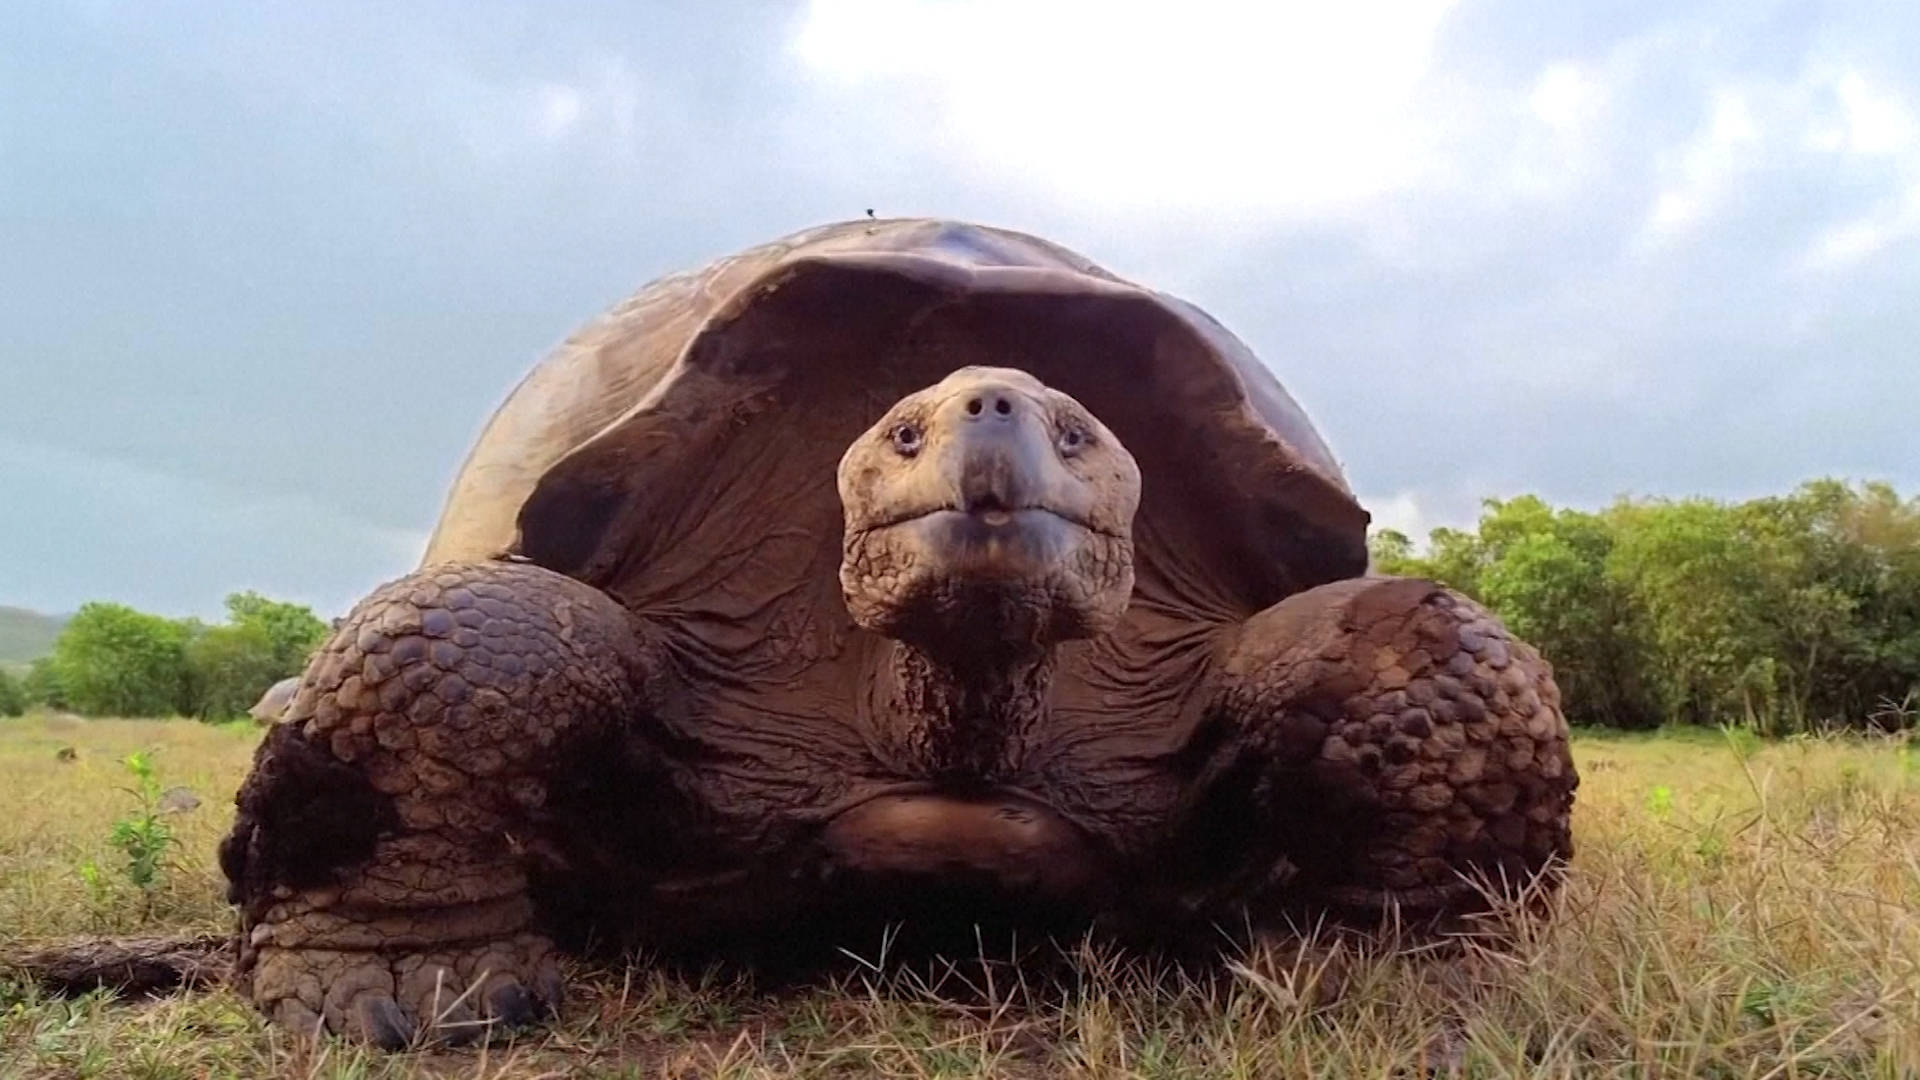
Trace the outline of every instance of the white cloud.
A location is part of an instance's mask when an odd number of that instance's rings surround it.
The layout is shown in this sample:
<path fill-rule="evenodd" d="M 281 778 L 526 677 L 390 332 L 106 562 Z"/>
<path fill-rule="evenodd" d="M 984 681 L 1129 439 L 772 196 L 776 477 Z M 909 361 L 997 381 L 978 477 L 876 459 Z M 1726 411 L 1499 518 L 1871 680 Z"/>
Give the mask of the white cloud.
<path fill-rule="evenodd" d="M 585 107 L 582 93 L 573 87 L 564 85 L 546 84 L 535 89 L 537 111 L 533 126 L 537 134 L 546 139 L 556 139 L 569 133 L 579 121 Z"/>
<path fill-rule="evenodd" d="M 1903 198 L 1887 200 L 1870 215 L 1826 228 L 1818 233 L 1801 258 L 1799 268 L 1806 271 L 1829 273 L 1848 268 L 1881 252 L 1895 242 L 1920 233 L 1920 184 L 1916 184 Z"/>
<path fill-rule="evenodd" d="M 1560 63 L 1549 66 L 1535 82 L 1528 99 L 1528 105 L 1535 117 L 1557 133 L 1574 136 L 1582 134 L 1605 108 L 1608 89 L 1597 77 L 1575 64 Z"/>
<path fill-rule="evenodd" d="M 1825 59 L 1810 63 L 1793 81 L 1747 82 L 1721 86 L 1713 92 L 1708 119 L 1696 138 L 1661 167 L 1667 181 L 1648 214 L 1642 244 L 1659 244 L 1698 225 L 1722 203 L 1744 175 L 1791 154 L 1809 152 L 1878 163 L 1920 192 L 1920 128 L 1902 95 L 1849 65 Z M 1920 209 L 1913 194 L 1899 189 L 1867 215 L 1819 228 L 1800 260 L 1801 269 L 1829 270 L 1867 258 L 1920 226 Z"/>
<path fill-rule="evenodd" d="M 1809 144 L 1822 150 L 1862 155 L 1900 155 L 1912 150 L 1915 144 L 1916 126 L 1912 113 L 1898 94 L 1870 83 L 1859 71 L 1844 70 L 1832 77 L 1831 91 L 1839 106 L 1837 115 L 1816 126 L 1809 134 Z"/>
<path fill-rule="evenodd" d="M 1657 197 L 1646 224 L 1647 240 L 1657 243 L 1699 223 L 1723 196 L 1734 177 L 1752 162 L 1763 133 L 1747 92 L 1737 87 L 1724 87 L 1712 92 L 1705 128 L 1694 141 L 1677 154 L 1663 171 L 1669 174 L 1669 184 Z"/>
<path fill-rule="evenodd" d="M 1564 60 L 1544 67 L 1524 94 L 1482 92 L 1482 100 L 1461 110 L 1480 117 L 1489 143 L 1477 156 L 1470 151 L 1462 154 L 1467 187 L 1478 202 L 1497 205 L 1514 198 L 1530 201 L 1560 202 L 1579 193 L 1601 163 L 1606 121 L 1615 84 L 1630 74 L 1634 51 L 1629 48 L 1603 62 L 1589 65 Z"/>
<path fill-rule="evenodd" d="M 1422 507 L 1421 496 L 1416 492 L 1404 491 L 1388 496 L 1361 496 L 1360 500 L 1372 516 L 1370 527 L 1373 531 L 1392 530 L 1402 533 L 1418 543 L 1423 542 L 1433 525 L 1429 516 Z"/>
<path fill-rule="evenodd" d="M 562 80 L 488 80 L 454 67 L 441 70 L 425 97 L 451 131 L 458 132 L 469 151 L 478 159 L 499 160 L 545 152 L 571 140 L 590 140 L 594 151 L 615 158 L 630 157 L 653 117 L 647 114 L 649 99 L 646 86 L 622 57 L 607 57 L 581 66 Z"/>
<path fill-rule="evenodd" d="M 1826 77 L 1837 108 L 1811 125 L 1805 143 L 1815 151 L 1881 162 L 1906 184 L 1906 189 L 1883 199 L 1867 214 L 1821 228 L 1801 256 L 1799 270 L 1824 274 L 1842 270 L 1875 256 L 1898 241 L 1920 233 L 1920 125 L 1901 94 L 1873 82 L 1854 69 L 1843 69 Z"/>
<path fill-rule="evenodd" d="M 1452 0 L 1376 0 L 1250 5 L 1200 0 L 1175 6 L 1134 2 L 1017 2 L 993 0 L 963 6 L 918 0 L 815 0 L 793 45 L 796 54 L 825 92 L 859 102 L 858 122 L 870 123 L 876 106 L 892 100 L 901 129 L 948 160 L 983 174 L 1024 176 L 1078 203 L 1287 214 L 1348 205 L 1415 184 L 1434 133 L 1419 117 L 1418 94 L 1434 39 Z"/>

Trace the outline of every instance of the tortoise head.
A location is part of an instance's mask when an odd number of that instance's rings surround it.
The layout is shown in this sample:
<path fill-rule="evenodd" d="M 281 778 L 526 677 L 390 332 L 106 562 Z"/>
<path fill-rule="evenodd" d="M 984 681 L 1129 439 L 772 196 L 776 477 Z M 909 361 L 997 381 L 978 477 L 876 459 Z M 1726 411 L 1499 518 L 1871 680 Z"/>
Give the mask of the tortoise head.
<path fill-rule="evenodd" d="M 866 629 L 956 658 L 1043 649 L 1065 639 L 1093 636 L 1115 625 L 1125 609 L 1133 586 L 1132 524 L 1140 497 L 1140 472 L 1130 452 L 1080 403 L 1020 370 L 968 366 L 896 403 L 849 447 L 838 466 L 838 485 L 845 521 L 841 584 L 852 618 Z"/>

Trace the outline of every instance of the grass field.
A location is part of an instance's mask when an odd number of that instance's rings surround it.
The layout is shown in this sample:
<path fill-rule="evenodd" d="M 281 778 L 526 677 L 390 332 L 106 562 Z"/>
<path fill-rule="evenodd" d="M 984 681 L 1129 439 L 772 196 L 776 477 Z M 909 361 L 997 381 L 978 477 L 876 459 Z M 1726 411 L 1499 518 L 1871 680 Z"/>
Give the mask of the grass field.
<path fill-rule="evenodd" d="M 581 971 L 554 1030 L 485 1050 L 383 1056 L 341 1044 L 295 1045 L 229 992 L 198 993 L 133 1006 L 97 996 L 61 1002 L 0 981 L 0 1077 L 440 1076 L 1072 1076 L 1225 1077 L 1410 1075 L 1705 1077 L 1920 1077 L 1920 755 L 1891 740 L 1811 739 L 1772 744 L 1700 734 L 1581 738 L 1576 870 L 1551 924 L 1515 918 L 1508 948 L 1457 945 L 1446 959 L 1382 946 L 1263 950 L 1220 979 L 1172 978 L 1088 950 L 1072 986 L 1036 987 L 1001 969 L 990 988 L 918 972 L 767 995 L 725 978 L 669 979 L 644 972 Z M 0 722 L 0 954 L 64 935 L 223 929 L 228 924 L 212 856 L 258 732 L 180 722 L 26 719 Z M 105 837 L 131 803 L 119 757 L 150 749 L 164 784 L 192 787 L 202 805 L 169 818 L 183 842 L 150 906 L 124 878 Z M 91 859 L 107 871 L 91 886 L 77 868 Z"/>

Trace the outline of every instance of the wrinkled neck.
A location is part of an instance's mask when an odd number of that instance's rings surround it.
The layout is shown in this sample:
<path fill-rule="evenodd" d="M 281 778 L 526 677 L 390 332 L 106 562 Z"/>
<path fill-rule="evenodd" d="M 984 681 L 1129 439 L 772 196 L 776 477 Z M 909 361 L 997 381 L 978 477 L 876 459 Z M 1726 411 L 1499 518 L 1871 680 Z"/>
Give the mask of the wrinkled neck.
<path fill-rule="evenodd" d="M 958 783 L 998 781 L 1017 769 L 1045 715 L 1054 662 L 1051 650 L 1009 655 L 937 656 L 897 641 L 883 656 L 883 669 L 874 685 L 880 691 L 875 716 L 894 764 L 915 777 Z"/>

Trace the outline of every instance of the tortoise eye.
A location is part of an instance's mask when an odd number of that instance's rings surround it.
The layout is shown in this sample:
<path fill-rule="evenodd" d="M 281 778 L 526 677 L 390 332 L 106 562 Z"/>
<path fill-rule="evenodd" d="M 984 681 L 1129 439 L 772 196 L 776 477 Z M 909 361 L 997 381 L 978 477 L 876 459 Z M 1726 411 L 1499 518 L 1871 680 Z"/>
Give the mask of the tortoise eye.
<path fill-rule="evenodd" d="M 1063 456 L 1073 456 L 1082 451 L 1092 443 L 1091 435 L 1083 428 L 1077 425 L 1070 424 L 1061 431 L 1056 440 L 1059 451 Z"/>
<path fill-rule="evenodd" d="M 903 457 L 913 457 L 920 451 L 922 443 L 922 432 L 917 426 L 910 423 L 903 423 L 894 427 L 889 435 L 894 450 Z"/>

